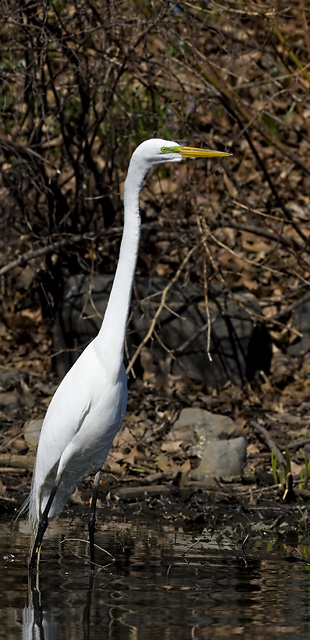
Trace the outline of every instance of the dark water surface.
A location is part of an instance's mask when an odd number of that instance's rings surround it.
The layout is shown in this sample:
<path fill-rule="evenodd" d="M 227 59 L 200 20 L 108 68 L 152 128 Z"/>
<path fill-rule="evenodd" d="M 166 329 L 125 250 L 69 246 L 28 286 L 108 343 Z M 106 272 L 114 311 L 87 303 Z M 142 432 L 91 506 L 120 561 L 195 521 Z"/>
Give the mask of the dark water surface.
<path fill-rule="evenodd" d="M 248 538 L 244 546 L 234 542 L 229 529 L 217 533 L 188 534 L 172 526 L 159 524 L 151 529 L 138 522 L 111 522 L 96 534 L 96 542 L 114 557 L 97 549 L 96 558 L 101 565 L 92 582 L 87 561 L 86 528 L 80 524 L 63 519 L 51 527 L 42 552 L 39 589 L 32 592 L 29 587 L 26 564 L 28 541 L 23 522 L 17 523 L 13 532 L 11 522 L 1 523 L 1 609 L 0 638 L 11 639 L 77 640 L 81 639 L 163 640 L 242 638 L 260 639 L 275 638 L 300 640 L 310 637 L 310 564 L 307 559 L 307 546 L 291 548 L 288 541 L 266 533 Z"/>

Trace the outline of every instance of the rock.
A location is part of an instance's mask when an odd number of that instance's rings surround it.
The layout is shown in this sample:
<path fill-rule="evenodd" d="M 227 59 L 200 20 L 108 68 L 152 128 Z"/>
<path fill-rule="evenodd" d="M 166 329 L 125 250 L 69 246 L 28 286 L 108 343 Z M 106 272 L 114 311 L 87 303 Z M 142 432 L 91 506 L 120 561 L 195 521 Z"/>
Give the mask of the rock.
<path fill-rule="evenodd" d="M 217 439 L 205 441 L 205 448 L 198 467 L 190 472 L 189 476 L 191 480 L 203 480 L 209 476 L 223 478 L 229 478 L 240 477 L 246 462 L 246 442 L 245 437 L 241 436 L 227 440 L 223 440 Z"/>
<path fill-rule="evenodd" d="M 301 334 L 301 338 L 288 347 L 287 350 L 291 355 L 296 355 L 303 354 L 309 352 L 310 348 L 310 326 L 309 322 L 310 312 L 310 299 L 307 299 L 305 295 L 304 298 L 300 301 L 300 305 L 295 309 L 292 315 L 294 324 L 300 333 Z"/>
<path fill-rule="evenodd" d="M 227 416 L 215 414 L 201 408 L 195 408 L 190 407 L 182 409 L 182 410 L 173 425 L 173 429 L 180 429 L 190 427 L 194 430 L 198 438 L 204 435 L 204 436 L 209 438 L 232 437 L 237 435 L 241 435 L 241 431 L 236 426 L 233 420 Z"/>
<path fill-rule="evenodd" d="M 169 373 L 205 382 L 212 387 L 219 388 L 229 380 L 240 387 L 259 370 L 269 371 L 271 356 L 271 345 L 267 329 L 255 319 L 260 313 L 260 307 L 254 295 L 243 289 L 234 290 L 234 300 L 229 297 L 228 292 L 213 286 L 209 293 L 209 303 L 211 323 L 211 340 L 210 349 L 212 363 L 207 356 L 207 321 L 203 286 L 196 283 L 182 284 L 177 282 L 170 289 L 156 324 L 157 339 L 155 333 L 147 346 L 154 363 L 162 370 L 164 362 L 169 362 L 170 369 Z M 54 359 L 59 377 L 63 376 L 76 359 L 84 346 L 97 335 L 107 303 L 114 276 L 95 276 L 91 281 L 83 276 L 72 276 L 67 283 L 53 334 L 55 351 L 63 354 Z M 170 281 L 160 277 L 150 278 L 136 278 L 134 295 L 127 339 L 129 357 L 133 354 L 147 332 L 161 301 L 162 292 Z M 163 344 L 173 353 L 173 357 L 164 349 Z M 138 363 L 135 368 L 139 376 Z"/>
<path fill-rule="evenodd" d="M 31 407 L 33 404 L 33 398 L 27 383 L 28 379 L 27 374 L 18 370 L 10 369 L 0 369 L 0 410 L 13 410 L 20 406 L 24 406 Z"/>
<path fill-rule="evenodd" d="M 213 414 L 210 412 L 200 408 L 185 408 L 181 412 L 178 418 L 173 425 L 173 430 L 178 431 L 179 435 L 190 428 L 194 434 L 196 441 L 189 451 L 189 455 L 198 458 L 200 461 L 198 467 L 190 472 L 189 477 L 193 480 L 197 481 L 206 480 L 209 476 L 225 478 L 240 477 L 244 466 L 246 462 L 246 441 L 242 434 L 241 430 L 236 426 L 232 419 L 227 416 Z"/>
<path fill-rule="evenodd" d="M 36 448 L 38 443 L 42 425 L 43 423 L 43 418 L 39 418 L 35 419 L 31 419 L 26 422 L 23 430 L 24 438 L 27 444 L 31 448 Z"/>
<path fill-rule="evenodd" d="M 28 376 L 24 373 L 18 370 L 0 368 L 0 388 L 5 391 L 13 389 L 18 388 L 22 382 L 27 382 Z"/>
<path fill-rule="evenodd" d="M 5 409 L 8 410 L 17 408 L 21 403 L 20 402 L 20 397 L 19 393 L 15 390 L 13 391 L 6 391 L 0 392 L 0 408 L 1 410 Z"/>

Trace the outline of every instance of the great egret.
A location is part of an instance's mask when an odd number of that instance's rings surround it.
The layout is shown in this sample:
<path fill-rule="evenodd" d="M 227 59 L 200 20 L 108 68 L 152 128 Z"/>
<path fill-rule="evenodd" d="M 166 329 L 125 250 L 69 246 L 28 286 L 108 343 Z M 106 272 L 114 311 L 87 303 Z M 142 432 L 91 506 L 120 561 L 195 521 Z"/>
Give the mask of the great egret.
<path fill-rule="evenodd" d="M 41 545 L 48 522 L 60 512 L 79 482 L 89 475 L 95 474 L 94 487 L 89 518 L 90 560 L 94 567 L 94 534 L 96 502 L 101 468 L 106 458 L 114 438 L 122 423 L 127 403 L 127 382 L 123 359 L 125 335 L 139 245 L 140 233 L 139 195 L 145 175 L 152 166 L 166 162 L 178 162 L 184 158 L 229 156 L 229 153 L 183 146 L 171 141 L 160 139 L 151 139 L 140 144 L 132 155 L 124 188 L 124 225 L 118 264 L 106 311 L 99 333 L 83 352 L 64 378 L 56 391 L 48 408 L 41 431 L 29 499 L 29 519 L 35 539 L 29 566 L 30 570 L 38 564 Z"/>

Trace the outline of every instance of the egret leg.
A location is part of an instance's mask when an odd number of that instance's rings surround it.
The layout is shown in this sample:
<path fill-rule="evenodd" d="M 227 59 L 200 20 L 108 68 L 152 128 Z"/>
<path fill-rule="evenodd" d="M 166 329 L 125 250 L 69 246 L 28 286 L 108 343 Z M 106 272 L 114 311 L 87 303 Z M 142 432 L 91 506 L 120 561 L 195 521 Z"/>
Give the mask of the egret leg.
<path fill-rule="evenodd" d="M 99 485 L 100 477 L 100 469 L 95 476 L 94 481 L 94 485 L 90 508 L 88 524 L 89 533 L 90 549 L 90 557 L 91 567 L 93 571 L 95 566 L 94 557 L 94 538 L 96 515 L 96 505 Z"/>
<path fill-rule="evenodd" d="M 44 534 L 48 525 L 48 515 L 59 484 L 60 483 L 56 483 L 53 487 L 48 500 L 45 508 L 39 522 L 37 533 L 34 544 L 30 561 L 29 566 L 29 572 L 31 573 L 36 565 L 38 568 L 40 551 Z"/>

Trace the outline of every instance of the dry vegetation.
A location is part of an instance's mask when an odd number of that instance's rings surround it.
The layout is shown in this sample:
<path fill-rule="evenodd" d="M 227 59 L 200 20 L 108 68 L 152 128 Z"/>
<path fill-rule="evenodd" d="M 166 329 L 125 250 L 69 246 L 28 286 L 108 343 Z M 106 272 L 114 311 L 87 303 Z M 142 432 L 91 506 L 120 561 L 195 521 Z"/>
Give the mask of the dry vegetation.
<path fill-rule="evenodd" d="M 271 469 L 269 445 L 250 420 L 254 418 L 269 431 L 281 449 L 289 443 L 296 479 L 308 454 L 299 444 L 309 435 L 309 352 L 293 356 L 288 349 L 300 336 L 292 314 L 309 295 L 310 245 L 310 99 L 310 12 L 305 0 L 171 2 L 166 0 L 119 2 L 93 0 L 41 2 L 2 2 L 1 23 L 1 231 L 0 238 L 1 274 L 0 367 L 19 373 L 15 381 L 2 382 L 2 464 L 10 465 L 4 470 L 2 494 L 12 496 L 26 480 L 7 459 L 8 453 L 27 458 L 27 447 L 20 433 L 24 420 L 42 413 L 56 384 L 51 372 L 51 326 L 67 277 L 73 273 L 114 273 L 122 224 L 122 187 L 131 151 L 145 138 L 157 136 L 233 152 L 233 157 L 224 163 L 198 161 L 165 167 L 148 175 L 142 198 L 142 236 L 138 273 L 173 276 L 182 262 L 181 281 L 216 282 L 230 290 L 239 285 L 253 292 L 259 300 L 263 317 L 274 341 L 272 372 L 241 391 L 231 386 L 215 394 L 200 386 L 166 378 L 160 388 L 157 380 L 148 376 L 132 385 L 130 408 L 121 444 L 111 459 L 112 472 L 141 478 L 173 475 L 188 468 L 185 442 L 174 444 L 169 431 L 170 420 L 181 407 L 194 404 L 234 416 L 249 438 L 247 478 L 257 482 L 256 470 Z M 194 247 L 190 260 L 184 260 Z"/>

